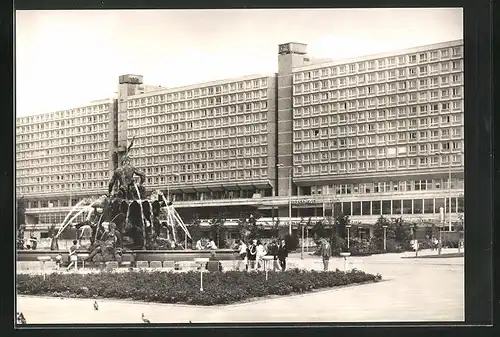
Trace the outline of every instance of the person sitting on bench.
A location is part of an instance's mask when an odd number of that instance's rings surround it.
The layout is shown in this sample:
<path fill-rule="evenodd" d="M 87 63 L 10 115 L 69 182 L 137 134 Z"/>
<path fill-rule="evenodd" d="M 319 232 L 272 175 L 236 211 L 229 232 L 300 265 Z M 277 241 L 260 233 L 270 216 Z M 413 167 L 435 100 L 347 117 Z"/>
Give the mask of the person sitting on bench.
<path fill-rule="evenodd" d="M 210 272 L 222 272 L 222 265 L 220 261 L 216 258 L 216 252 L 214 251 L 212 251 L 210 255 L 211 255 L 206 265 L 206 269 Z"/>

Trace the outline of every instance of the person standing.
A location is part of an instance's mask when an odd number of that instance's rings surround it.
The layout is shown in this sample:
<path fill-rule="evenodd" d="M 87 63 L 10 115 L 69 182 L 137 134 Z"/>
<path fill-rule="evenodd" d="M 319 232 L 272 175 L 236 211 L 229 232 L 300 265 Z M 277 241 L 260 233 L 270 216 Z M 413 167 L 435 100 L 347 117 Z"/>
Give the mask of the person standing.
<path fill-rule="evenodd" d="M 242 261 L 243 261 L 243 263 L 245 266 L 245 270 L 249 269 L 248 268 L 247 257 L 247 246 L 241 238 L 239 241 L 238 251 L 239 249 L 239 260 Z M 238 270 L 240 270 L 242 262 L 239 262 L 238 266 Z"/>
<path fill-rule="evenodd" d="M 328 271 L 329 264 L 329 260 L 331 255 L 331 247 L 327 240 L 326 239 L 322 239 L 321 248 L 321 254 L 324 267 L 324 271 Z"/>
<path fill-rule="evenodd" d="M 282 239 L 281 243 L 278 248 L 277 255 L 281 269 L 284 271 L 286 270 L 286 259 L 288 256 L 288 248 L 284 239 L 283 241 Z"/>
<path fill-rule="evenodd" d="M 273 271 L 277 271 L 275 270 L 278 269 L 278 257 L 277 259 L 278 253 L 278 245 L 276 241 L 274 239 L 268 249 L 268 254 L 272 256 L 273 256 Z"/>
<path fill-rule="evenodd" d="M 249 269 L 254 270 L 255 268 L 256 259 L 257 255 L 257 240 L 253 239 L 255 240 L 252 240 L 252 244 L 249 245 L 247 252 L 247 257 L 249 265 Z"/>
<path fill-rule="evenodd" d="M 264 262 L 263 258 L 266 254 L 265 248 L 260 240 L 257 240 L 256 255 L 256 257 L 257 269 L 264 268 Z"/>
<path fill-rule="evenodd" d="M 70 263 L 67 268 L 66 270 L 69 271 L 73 265 L 76 269 L 77 267 L 77 252 L 78 248 L 77 244 L 78 242 L 77 240 L 73 240 L 73 245 L 70 247 L 69 252 Z"/>

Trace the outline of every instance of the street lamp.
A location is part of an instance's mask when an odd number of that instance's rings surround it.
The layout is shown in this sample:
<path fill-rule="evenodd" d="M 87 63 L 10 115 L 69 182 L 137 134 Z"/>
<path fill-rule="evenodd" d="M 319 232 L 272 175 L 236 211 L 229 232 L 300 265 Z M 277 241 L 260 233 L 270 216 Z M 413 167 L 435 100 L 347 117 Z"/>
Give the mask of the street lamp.
<path fill-rule="evenodd" d="M 383 247 L 385 252 L 387 249 L 387 227 L 388 227 L 387 225 L 383 225 Z"/>
<path fill-rule="evenodd" d="M 303 259 L 304 251 L 304 226 L 301 222 L 301 259 Z"/>
<path fill-rule="evenodd" d="M 441 151 L 433 154 L 440 154 L 447 153 L 449 154 L 448 163 L 448 215 L 448 229 L 451 233 L 452 229 L 452 223 L 451 219 L 452 213 L 451 205 L 452 193 L 451 186 L 452 166 L 452 154 L 451 149 L 452 143 L 451 140 L 448 144 L 449 148 L 449 152 L 445 152 Z M 443 225 L 445 220 L 443 218 Z M 451 138 L 451 134 L 450 132 L 450 136 Z"/>
<path fill-rule="evenodd" d="M 347 248 L 350 249 L 350 231 L 351 225 L 349 224 L 350 225 L 346 225 L 347 231 Z"/>
<path fill-rule="evenodd" d="M 291 223 L 292 219 L 291 212 L 292 214 L 292 171 L 294 167 L 292 165 L 288 170 L 288 176 L 289 182 L 288 191 L 289 203 L 288 201 L 289 211 L 289 233 L 291 236 L 292 232 L 292 227 Z M 284 167 L 284 165 L 280 163 L 281 164 L 277 164 L 277 167 L 282 168 Z M 299 166 L 295 166 L 298 168 L 302 167 L 301 165 L 297 165 Z"/>
<path fill-rule="evenodd" d="M 438 251 L 438 255 L 441 255 L 442 245 L 442 227 L 444 223 L 444 208 L 442 207 L 440 207 L 440 213 L 439 238 Z"/>

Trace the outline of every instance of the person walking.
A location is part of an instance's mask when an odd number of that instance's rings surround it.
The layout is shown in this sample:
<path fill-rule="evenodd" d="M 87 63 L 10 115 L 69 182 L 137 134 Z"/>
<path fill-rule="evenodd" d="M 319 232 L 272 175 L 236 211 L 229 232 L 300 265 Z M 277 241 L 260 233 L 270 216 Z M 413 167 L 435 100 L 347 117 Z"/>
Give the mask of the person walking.
<path fill-rule="evenodd" d="M 78 248 L 77 244 L 78 242 L 77 240 L 73 240 L 73 244 L 69 249 L 69 253 L 70 263 L 67 268 L 66 270 L 69 271 L 73 265 L 76 269 L 77 267 L 77 252 Z"/>
<path fill-rule="evenodd" d="M 324 271 L 328 271 L 329 264 L 329 260 L 331 255 L 331 247 L 327 240 L 326 239 L 322 239 L 321 248 L 321 253 L 324 269 Z"/>
<path fill-rule="evenodd" d="M 288 256 L 288 248 L 284 239 L 283 241 L 282 239 L 281 243 L 278 248 L 277 255 L 282 272 L 286 270 L 286 259 Z"/>

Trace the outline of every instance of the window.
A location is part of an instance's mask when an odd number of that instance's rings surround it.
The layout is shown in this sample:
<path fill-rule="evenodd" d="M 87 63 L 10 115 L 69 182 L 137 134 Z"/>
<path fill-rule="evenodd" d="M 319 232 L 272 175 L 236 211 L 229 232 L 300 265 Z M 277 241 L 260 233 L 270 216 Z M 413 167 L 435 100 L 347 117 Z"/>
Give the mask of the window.
<path fill-rule="evenodd" d="M 453 75 L 452 78 L 452 82 L 453 84 L 457 84 L 461 83 L 461 75 Z"/>
<path fill-rule="evenodd" d="M 455 57 L 461 56 L 462 52 L 462 48 L 460 47 L 454 47 L 452 50 L 452 56 Z"/>

